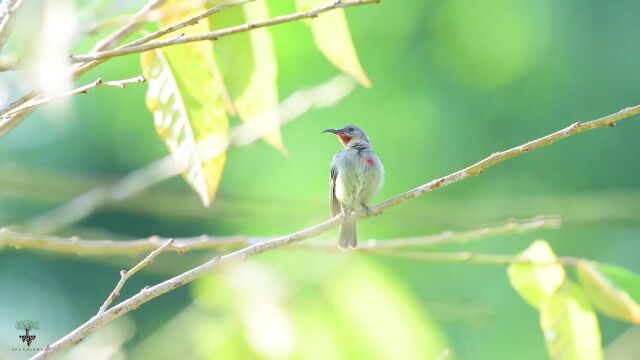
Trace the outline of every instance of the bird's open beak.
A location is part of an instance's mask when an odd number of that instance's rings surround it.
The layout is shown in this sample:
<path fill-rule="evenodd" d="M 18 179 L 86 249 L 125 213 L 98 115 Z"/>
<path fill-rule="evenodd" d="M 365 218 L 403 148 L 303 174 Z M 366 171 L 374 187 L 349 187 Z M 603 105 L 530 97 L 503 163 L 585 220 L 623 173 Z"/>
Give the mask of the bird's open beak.
<path fill-rule="evenodd" d="M 331 133 L 338 134 L 342 133 L 342 130 L 340 129 L 327 129 L 322 132 L 323 133 L 327 133 L 327 132 Z"/>

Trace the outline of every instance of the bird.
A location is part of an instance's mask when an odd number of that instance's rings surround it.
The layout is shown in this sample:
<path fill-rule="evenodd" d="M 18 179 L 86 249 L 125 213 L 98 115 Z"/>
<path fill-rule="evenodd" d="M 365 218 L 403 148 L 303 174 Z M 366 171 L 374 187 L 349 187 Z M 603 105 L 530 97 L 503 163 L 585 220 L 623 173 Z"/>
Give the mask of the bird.
<path fill-rule="evenodd" d="M 327 129 L 322 132 L 335 134 L 343 146 L 342 150 L 335 154 L 331 162 L 330 183 L 330 208 L 332 217 L 340 214 L 344 215 L 362 209 L 369 213 L 368 204 L 382 187 L 384 176 L 384 167 L 372 147 L 370 139 L 362 129 L 354 125 L 347 125 L 339 129 Z M 355 222 L 341 224 L 338 239 L 338 247 L 343 250 L 357 247 L 357 235 Z"/>

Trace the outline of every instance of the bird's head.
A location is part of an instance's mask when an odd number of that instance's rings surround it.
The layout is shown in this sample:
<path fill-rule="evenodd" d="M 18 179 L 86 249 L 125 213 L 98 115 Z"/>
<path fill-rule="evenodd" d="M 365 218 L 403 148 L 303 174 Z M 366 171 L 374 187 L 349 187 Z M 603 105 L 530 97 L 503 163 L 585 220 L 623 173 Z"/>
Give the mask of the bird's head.
<path fill-rule="evenodd" d="M 357 126 L 353 125 L 347 125 L 340 129 L 327 129 L 322 132 L 324 133 L 328 132 L 333 133 L 337 136 L 344 147 L 347 147 L 349 143 L 353 140 L 358 140 L 370 143 L 369 139 L 365 132 Z"/>

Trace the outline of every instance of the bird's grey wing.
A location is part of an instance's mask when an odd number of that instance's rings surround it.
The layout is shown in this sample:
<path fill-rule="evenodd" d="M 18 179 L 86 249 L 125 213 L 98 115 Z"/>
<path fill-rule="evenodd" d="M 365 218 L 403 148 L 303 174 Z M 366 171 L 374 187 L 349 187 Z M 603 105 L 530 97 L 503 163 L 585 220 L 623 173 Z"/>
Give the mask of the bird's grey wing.
<path fill-rule="evenodd" d="M 334 166 L 331 167 L 330 182 L 330 205 L 331 213 L 332 217 L 338 215 L 341 211 L 341 207 L 335 193 L 336 187 L 336 183 L 338 172 L 337 168 Z"/>

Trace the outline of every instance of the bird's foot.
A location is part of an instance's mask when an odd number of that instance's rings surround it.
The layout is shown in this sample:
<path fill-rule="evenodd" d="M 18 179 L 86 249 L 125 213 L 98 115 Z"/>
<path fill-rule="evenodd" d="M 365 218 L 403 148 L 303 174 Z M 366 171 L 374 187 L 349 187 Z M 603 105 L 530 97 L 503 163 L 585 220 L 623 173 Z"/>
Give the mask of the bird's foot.
<path fill-rule="evenodd" d="M 366 204 L 362 203 L 361 204 L 361 205 L 363 209 L 367 216 L 370 216 L 371 214 L 371 209 Z"/>

